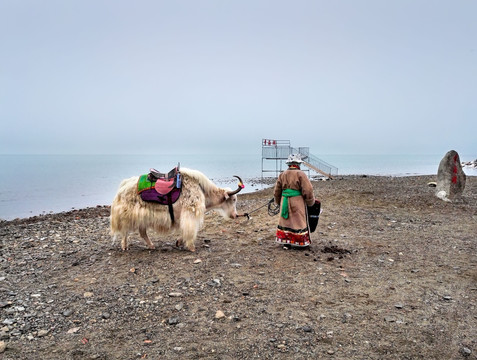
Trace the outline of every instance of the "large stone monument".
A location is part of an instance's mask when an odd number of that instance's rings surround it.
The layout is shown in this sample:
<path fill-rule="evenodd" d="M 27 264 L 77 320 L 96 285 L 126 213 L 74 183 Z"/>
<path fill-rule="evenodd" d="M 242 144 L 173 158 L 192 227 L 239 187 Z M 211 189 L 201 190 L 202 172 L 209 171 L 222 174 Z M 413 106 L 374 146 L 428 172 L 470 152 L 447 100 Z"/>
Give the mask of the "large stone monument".
<path fill-rule="evenodd" d="M 453 150 L 451 150 L 443 157 L 439 165 L 437 176 L 437 181 L 436 196 L 446 201 L 451 201 L 461 196 L 465 187 L 466 177 L 465 173 L 463 172 L 459 156 L 457 152 Z"/>

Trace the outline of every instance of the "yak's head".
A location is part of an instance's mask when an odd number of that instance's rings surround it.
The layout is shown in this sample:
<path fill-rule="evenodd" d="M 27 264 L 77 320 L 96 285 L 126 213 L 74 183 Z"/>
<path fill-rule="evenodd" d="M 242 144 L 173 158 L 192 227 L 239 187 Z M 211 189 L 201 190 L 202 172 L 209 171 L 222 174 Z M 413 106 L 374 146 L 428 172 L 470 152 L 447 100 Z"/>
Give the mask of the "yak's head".
<path fill-rule="evenodd" d="M 216 210 L 220 212 L 224 218 L 228 218 L 233 219 L 237 218 L 238 216 L 236 209 L 237 196 L 235 195 L 239 192 L 244 188 L 243 182 L 239 176 L 235 176 L 239 181 L 238 188 L 235 190 L 230 190 L 226 189 L 224 199 L 216 209 Z"/>

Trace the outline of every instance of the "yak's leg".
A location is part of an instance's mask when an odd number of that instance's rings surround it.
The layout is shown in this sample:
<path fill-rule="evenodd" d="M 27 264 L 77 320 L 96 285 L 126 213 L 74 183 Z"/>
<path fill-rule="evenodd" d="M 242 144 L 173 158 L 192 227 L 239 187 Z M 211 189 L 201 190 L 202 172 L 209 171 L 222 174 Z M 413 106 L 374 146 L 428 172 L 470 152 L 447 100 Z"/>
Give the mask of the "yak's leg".
<path fill-rule="evenodd" d="M 127 238 L 128 234 L 127 232 L 122 234 L 121 245 L 123 251 L 129 250 L 128 249 L 128 243 Z"/>
<path fill-rule="evenodd" d="M 194 245 L 200 225 L 200 219 L 192 214 L 184 211 L 181 215 L 180 227 L 183 241 L 185 248 L 192 252 L 195 252 L 195 245 Z"/>
<path fill-rule="evenodd" d="M 141 237 L 143 238 L 147 245 L 149 249 L 155 249 L 155 245 L 152 243 L 147 234 L 146 229 L 145 227 L 139 227 L 139 232 Z"/>

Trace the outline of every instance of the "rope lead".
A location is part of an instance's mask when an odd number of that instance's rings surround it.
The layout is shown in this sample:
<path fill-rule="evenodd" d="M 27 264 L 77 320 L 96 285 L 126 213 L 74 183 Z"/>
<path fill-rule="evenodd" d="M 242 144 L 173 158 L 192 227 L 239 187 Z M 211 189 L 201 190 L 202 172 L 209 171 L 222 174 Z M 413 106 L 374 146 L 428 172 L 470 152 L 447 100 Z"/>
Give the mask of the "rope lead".
<path fill-rule="evenodd" d="M 273 216 L 278 214 L 280 210 L 280 205 L 274 204 L 274 199 L 272 198 L 265 204 L 249 212 L 238 216 L 243 216 L 248 218 L 246 219 L 250 219 L 250 214 L 257 211 L 262 208 L 266 206 L 268 206 L 268 212 L 269 216 Z"/>

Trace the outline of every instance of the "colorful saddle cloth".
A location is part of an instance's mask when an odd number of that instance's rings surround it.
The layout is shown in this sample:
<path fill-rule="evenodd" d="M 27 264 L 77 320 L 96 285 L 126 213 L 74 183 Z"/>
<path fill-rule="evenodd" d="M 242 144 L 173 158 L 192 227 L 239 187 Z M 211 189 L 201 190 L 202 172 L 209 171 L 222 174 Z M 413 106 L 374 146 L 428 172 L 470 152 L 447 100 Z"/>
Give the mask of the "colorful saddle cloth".
<path fill-rule="evenodd" d="M 170 205 L 174 203 L 179 199 L 181 192 L 181 175 L 177 167 L 167 174 L 162 174 L 151 168 L 151 173 L 140 176 L 137 185 L 137 192 L 141 197 L 145 201 L 158 203 L 162 205 Z M 159 177 L 158 175 L 164 175 Z"/>

